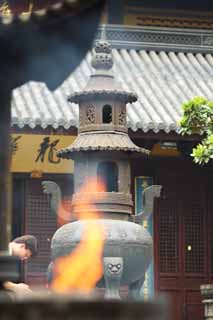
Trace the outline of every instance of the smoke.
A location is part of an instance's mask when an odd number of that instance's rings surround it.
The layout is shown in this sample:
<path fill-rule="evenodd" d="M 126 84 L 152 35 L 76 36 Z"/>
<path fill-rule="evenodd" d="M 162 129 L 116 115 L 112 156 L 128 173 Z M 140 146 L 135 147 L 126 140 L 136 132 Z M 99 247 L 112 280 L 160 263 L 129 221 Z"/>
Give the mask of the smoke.
<path fill-rule="evenodd" d="M 98 25 L 101 11 L 104 3 L 101 1 L 95 5 L 75 15 L 71 16 L 69 14 L 59 15 L 50 15 L 42 20 L 34 17 L 25 23 L 16 21 L 11 24 L 6 26 L 0 24 L 0 57 L 2 64 L 2 68 L 7 79 L 6 80 L 11 88 L 17 87 L 31 80 L 45 82 L 52 91 L 63 82 L 77 66 L 85 56 L 91 45 Z"/>

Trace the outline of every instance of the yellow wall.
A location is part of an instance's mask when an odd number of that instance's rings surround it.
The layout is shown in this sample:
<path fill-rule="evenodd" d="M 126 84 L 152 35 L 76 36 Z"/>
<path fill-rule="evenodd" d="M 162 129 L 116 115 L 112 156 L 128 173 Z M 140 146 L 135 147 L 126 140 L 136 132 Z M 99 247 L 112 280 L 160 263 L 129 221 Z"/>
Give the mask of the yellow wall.
<path fill-rule="evenodd" d="M 11 139 L 12 162 L 11 163 L 11 172 L 18 172 L 27 173 L 35 171 L 40 171 L 44 173 L 73 173 L 73 160 L 68 160 L 60 159 L 56 156 L 56 152 L 61 149 L 67 147 L 72 144 L 76 137 L 77 136 L 50 135 L 21 134 L 12 134 Z"/>
<path fill-rule="evenodd" d="M 72 160 L 61 159 L 56 156 L 56 152 L 61 149 L 67 147 L 73 143 L 76 137 L 77 136 L 59 135 L 47 135 L 25 134 L 12 134 L 11 139 L 11 147 L 12 155 L 11 168 L 11 172 L 24 173 L 40 172 L 41 173 L 73 173 L 74 165 Z M 151 151 L 151 156 L 164 156 L 177 157 L 181 155 L 180 151 L 176 149 L 162 149 L 161 144 L 155 144 Z"/>

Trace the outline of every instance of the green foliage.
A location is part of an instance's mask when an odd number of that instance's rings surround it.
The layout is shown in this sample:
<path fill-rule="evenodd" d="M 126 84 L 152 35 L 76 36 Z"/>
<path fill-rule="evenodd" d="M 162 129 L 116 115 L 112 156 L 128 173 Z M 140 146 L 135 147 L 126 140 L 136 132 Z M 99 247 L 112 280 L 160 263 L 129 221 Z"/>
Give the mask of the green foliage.
<path fill-rule="evenodd" d="M 180 121 L 181 131 L 180 129 L 181 134 L 189 134 L 187 135 L 195 134 L 199 134 L 203 136 L 202 142 L 198 144 L 195 148 L 193 148 L 191 156 L 194 158 L 195 163 L 201 164 L 205 164 L 209 162 L 213 157 L 213 103 L 202 97 L 196 97 L 182 105 L 183 115 Z"/>

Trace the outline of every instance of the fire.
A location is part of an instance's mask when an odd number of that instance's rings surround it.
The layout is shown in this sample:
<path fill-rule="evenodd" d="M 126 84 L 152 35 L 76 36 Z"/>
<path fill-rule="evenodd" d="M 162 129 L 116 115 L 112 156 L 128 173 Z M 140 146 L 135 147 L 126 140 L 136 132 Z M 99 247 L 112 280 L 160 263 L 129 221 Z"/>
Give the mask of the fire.
<path fill-rule="evenodd" d="M 89 293 L 95 286 L 103 274 L 103 270 L 102 259 L 105 236 L 103 227 L 99 222 L 100 214 L 94 211 L 93 198 L 93 192 L 104 191 L 102 183 L 97 183 L 97 181 L 92 180 L 78 192 L 84 193 L 84 203 L 78 204 L 79 219 L 83 220 L 84 226 L 83 236 L 79 244 L 71 254 L 67 256 L 58 258 L 56 261 L 54 271 L 55 273 L 52 285 L 52 289 L 60 293 L 73 292 L 77 290 Z M 103 198 L 103 192 L 99 192 L 99 196 Z"/>

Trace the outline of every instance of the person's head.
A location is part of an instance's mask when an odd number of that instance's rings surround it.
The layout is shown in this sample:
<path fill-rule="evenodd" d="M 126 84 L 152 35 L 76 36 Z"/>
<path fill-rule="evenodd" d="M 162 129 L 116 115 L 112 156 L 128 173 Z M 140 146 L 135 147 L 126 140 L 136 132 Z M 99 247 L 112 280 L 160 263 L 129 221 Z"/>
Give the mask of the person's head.
<path fill-rule="evenodd" d="M 34 257 L 38 252 L 38 243 L 37 238 L 31 235 L 23 235 L 12 240 L 12 241 L 10 244 L 12 255 L 17 256 L 22 260 L 25 260 L 31 257 Z"/>

